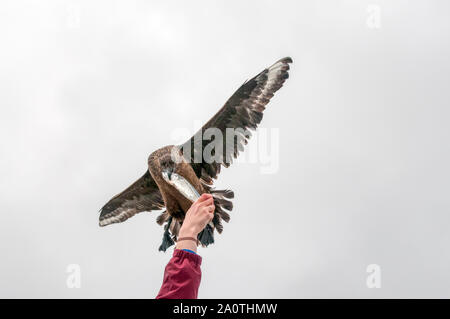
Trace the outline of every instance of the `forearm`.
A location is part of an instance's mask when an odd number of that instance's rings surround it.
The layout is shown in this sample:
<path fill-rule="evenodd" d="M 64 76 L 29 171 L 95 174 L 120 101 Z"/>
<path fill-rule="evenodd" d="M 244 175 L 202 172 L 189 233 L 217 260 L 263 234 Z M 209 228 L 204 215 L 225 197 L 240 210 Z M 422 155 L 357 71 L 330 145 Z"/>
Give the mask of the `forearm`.
<path fill-rule="evenodd" d="M 202 194 L 202 196 L 191 206 L 186 215 L 177 237 L 182 240 L 178 241 L 172 258 L 167 265 L 165 269 L 163 284 L 157 298 L 184 299 L 190 299 L 197 298 L 201 277 L 201 272 L 200 268 L 201 262 L 201 258 L 197 253 L 197 237 L 200 231 L 212 220 L 214 211 L 214 203 L 212 195 L 208 194 Z"/>

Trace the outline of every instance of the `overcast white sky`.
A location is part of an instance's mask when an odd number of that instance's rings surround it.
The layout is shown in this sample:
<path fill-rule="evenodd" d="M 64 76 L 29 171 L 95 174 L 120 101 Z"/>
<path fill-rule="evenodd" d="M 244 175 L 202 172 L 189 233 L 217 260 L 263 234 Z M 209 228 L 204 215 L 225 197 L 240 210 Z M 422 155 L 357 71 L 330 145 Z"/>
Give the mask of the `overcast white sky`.
<path fill-rule="evenodd" d="M 104 228 L 98 227 L 98 210 L 104 203 L 144 173 L 149 153 L 172 142 L 175 129 L 184 128 L 193 132 L 216 112 L 240 84 L 280 58 L 290 55 L 294 60 L 290 78 L 268 106 L 261 127 L 279 131 L 279 168 L 275 174 L 262 174 L 260 164 L 237 164 L 223 171 L 217 183 L 218 188 L 232 188 L 236 194 L 231 220 L 213 246 L 199 251 L 203 258 L 200 298 L 407 297 L 450 297 L 450 266 L 449 125 L 450 35 L 449 4 L 444 1 L 159 1 L 12 1 L 0 3 L 0 215 L 0 297 L 53 297 L 66 298 L 119 297 L 153 298 L 161 285 L 164 267 L 172 254 L 157 252 L 164 230 L 154 222 L 158 212 L 140 214 L 125 222 Z M 366 267 L 372 263 L 381 266 L 381 288 L 368 289 Z M 66 267 L 77 263 L 81 270 L 81 288 L 68 289 Z"/>

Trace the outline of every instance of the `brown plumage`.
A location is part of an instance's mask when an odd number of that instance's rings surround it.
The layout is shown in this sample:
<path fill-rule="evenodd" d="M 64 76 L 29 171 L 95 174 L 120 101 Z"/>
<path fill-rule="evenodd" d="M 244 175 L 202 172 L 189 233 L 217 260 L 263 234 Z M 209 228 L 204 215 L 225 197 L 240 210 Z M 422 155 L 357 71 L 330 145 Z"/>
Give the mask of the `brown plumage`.
<path fill-rule="evenodd" d="M 159 249 L 164 251 L 173 244 L 177 236 L 186 212 L 193 202 L 182 194 L 163 177 L 163 172 L 168 172 L 169 176 L 174 173 L 182 177 L 194 187 L 198 194 L 211 193 L 214 198 L 215 210 L 212 224 L 208 225 L 199 235 L 199 239 L 204 247 L 214 242 L 213 233 L 215 228 L 220 234 L 223 230 L 222 221 L 228 222 L 230 218 L 228 213 L 233 207 L 231 200 L 235 194 L 229 190 L 216 190 L 212 187 L 213 179 L 217 178 L 222 166 L 228 167 L 243 149 L 250 135 L 247 130 L 231 141 L 226 140 L 226 128 L 249 130 L 254 130 L 262 119 L 265 107 L 275 92 L 282 87 L 283 83 L 288 77 L 289 64 L 293 61 L 288 57 L 278 61 L 274 64 L 243 84 L 228 100 L 218 113 L 214 116 L 190 139 L 186 143 L 176 146 L 172 145 L 161 148 L 151 154 L 148 160 L 148 169 L 142 177 L 128 188 L 111 199 L 100 211 L 100 226 L 121 222 L 140 212 L 146 211 L 167 209 L 156 218 L 159 225 L 166 224 L 162 243 Z M 199 161 L 197 156 L 202 155 L 205 148 L 211 141 L 202 138 L 196 139 L 195 136 L 202 136 L 208 128 L 217 128 L 223 133 L 223 156 L 217 160 L 207 161 L 201 156 Z"/>

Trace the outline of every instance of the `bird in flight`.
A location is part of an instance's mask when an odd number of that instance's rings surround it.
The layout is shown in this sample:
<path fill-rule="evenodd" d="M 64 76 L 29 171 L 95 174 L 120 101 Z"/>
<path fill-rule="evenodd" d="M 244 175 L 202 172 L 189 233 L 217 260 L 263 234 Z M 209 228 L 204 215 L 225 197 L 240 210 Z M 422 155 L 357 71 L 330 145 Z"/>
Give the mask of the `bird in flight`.
<path fill-rule="evenodd" d="M 166 146 L 151 153 L 148 159 L 148 168 L 143 176 L 122 192 L 112 198 L 100 209 L 99 225 L 103 226 L 124 221 L 140 212 L 165 209 L 157 218 L 157 223 L 164 226 L 163 240 L 159 250 L 164 251 L 176 241 L 178 233 L 184 218 L 185 214 L 195 200 L 204 192 L 213 195 L 215 209 L 213 219 L 197 237 L 202 246 L 207 246 L 214 242 L 214 229 L 219 233 L 223 231 L 222 220 L 228 222 L 230 218 L 229 213 L 233 207 L 231 199 L 235 197 L 232 190 L 216 190 L 213 186 L 213 180 L 218 178 L 222 166 L 228 167 L 244 148 L 251 135 L 250 130 L 255 130 L 262 119 L 264 109 L 276 91 L 280 89 L 288 77 L 289 63 L 293 62 L 289 56 L 278 61 L 251 79 L 244 82 L 219 111 L 191 138 L 183 144 Z"/>

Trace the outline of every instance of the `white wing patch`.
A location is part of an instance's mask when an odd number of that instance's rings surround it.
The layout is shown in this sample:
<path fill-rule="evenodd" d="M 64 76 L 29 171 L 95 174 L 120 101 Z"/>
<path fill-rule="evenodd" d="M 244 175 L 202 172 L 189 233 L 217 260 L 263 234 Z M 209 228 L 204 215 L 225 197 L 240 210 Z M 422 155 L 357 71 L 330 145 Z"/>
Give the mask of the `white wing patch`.
<path fill-rule="evenodd" d="M 136 209 L 130 208 L 120 208 L 116 211 L 120 212 L 116 215 L 112 213 L 102 218 L 99 222 L 99 226 L 105 226 L 114 223 L 118 223 L 123 221 L 136 214 L 137 213 Z"/>
<path fill-rule="evenodd" d="M 141 196 L 125 201 L 125 205 L 119 207 L 105 215 L 100 218 L 99 222 L 99 226 L 104 226 L 115 223 L 119 223 L 124 221 L 138 213 L 146 210 L 142 206 L 141 202 L 144 196 Z"/>
<path fill-rule="evenodd" d="M 260 95 L 259 94 L 258 99 L 262 98 L 269 99 L 273 97 L 273 93 L 279 88 L 274 87 L 279 84 L 282 73 L 289 69 L 288 64 L 283 60 L 277 62 L 268 68 L 268 72 L 264 74 L 264 73 L 259 76 L 267 76 L 267 80 L 264 85 Z M 264 102 L 262 101 L 258 101 L 259 103 Z"/>

